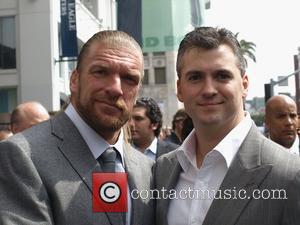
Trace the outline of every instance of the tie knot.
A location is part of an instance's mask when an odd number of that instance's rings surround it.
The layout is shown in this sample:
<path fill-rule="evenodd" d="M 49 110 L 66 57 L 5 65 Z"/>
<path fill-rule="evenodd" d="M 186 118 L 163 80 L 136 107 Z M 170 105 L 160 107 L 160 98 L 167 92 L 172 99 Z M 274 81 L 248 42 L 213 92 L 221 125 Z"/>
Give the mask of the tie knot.
<path fill-rule="evenodd" d="M 101 161 L 106 162 L 113 162 L 111 161 L 115 162 L 116 158 L 117 155 L 115 150 L 114 147 L 110 147 L 108 148 L 102 153 L 100 157 Z"/>
<path fill-rule="evenodd" d="M 117 155 L 117 154 L 114 148 L 112 147 L 110 147 L 107 149 L 100 155 L 99 160 L 100 163 L 102 167 L 104 173 L 105 172 L 115 172 L 116 159 Z"/>

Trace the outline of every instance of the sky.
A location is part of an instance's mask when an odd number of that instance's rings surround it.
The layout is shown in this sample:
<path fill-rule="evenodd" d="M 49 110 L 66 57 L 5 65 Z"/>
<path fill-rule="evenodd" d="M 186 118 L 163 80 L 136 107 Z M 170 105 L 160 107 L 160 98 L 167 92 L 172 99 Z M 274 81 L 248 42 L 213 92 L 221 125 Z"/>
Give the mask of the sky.
<path fill-rule="evenodd" d="M 298 54 L 298 47 L 300 47 L 300 0 L 287 0 L 283 1 L 275 0 L 211 0 L 211 8 L 205 11 L 206 18 L 205 25 L 224 27 L 235 33 L 239 32 L 239 39 L 243 39 L 256 43 L 256 50 L 255 54 L 257 59 L 257 63 L 248 60 L 248 66 L 247 73 L 249 77 L 250 83 L 249 91 L 247 99 L 251 99 L 254 97 L 264 97 L 264 83 L 269 83 L 272 77 L 276 81 L 278 76 L 285 76 L 294 72 L 294 65 L 293 56 Z M 290 86 L 294 87 L 294 77 L 289 79 Z M 291 90 L 293 95 L 295 90 Z"/>

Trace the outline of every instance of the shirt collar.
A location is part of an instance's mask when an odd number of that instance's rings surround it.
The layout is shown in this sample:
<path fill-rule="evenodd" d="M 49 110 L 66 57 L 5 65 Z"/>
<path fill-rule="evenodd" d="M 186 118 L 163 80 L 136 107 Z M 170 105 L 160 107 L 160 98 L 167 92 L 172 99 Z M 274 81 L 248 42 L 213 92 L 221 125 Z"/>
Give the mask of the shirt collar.
<path fill-rule="evenodd" d="M 148 151 L 146 150 L 151 151 L 155 156 L 157 152 L 157 147 L 158 139 L 155 137 L 151 143 L 145 150 L 146 151 Z M 132 143 L 132 146 L 136 149 L 142 152 L 143 152 L 142 149 L 141 149 Z"/>
<path fill-rule="evenodd" d="M 287 150 L 291 151 L 289 152 L 296 155 L 299 155 L 299 138 L 297 134 L 296 137 L 292 146 Z"/>
<path fill-rule="evenodd" d="M 240 123 L 229 132 L 217 145 L 209 154 L 214 151 L 219 152 L 224 158 L 226 162 L 228 169 L 231 163 L 242 143 L 246 137 L 252 125 L 252 121 L 249 113 L 245 111 L 245 116 Z M 184 141 L 177 151 L 177 157 L 181 166 L 184 171 L 188 171 L 189 167 L 193 166 L 197 168 L 195 149 L 196 151 L 196 134 L 194 128 L 192 131 Z"/>
<path fill-rule="evenodd" d="M 121 131 L 117 141 L 114 145 L 111 145 L 104 140 L 101 136 L 84 121 L 75 109 L 72 104 L 69 104 L 65 111 L 66 115 L 70 118 L 79 131 L 85 141 L 90 149 L 95 159 L 96 159 L 109 147 L 114 147 L 120 154 L 122 159 L 122 163 L 124 166 L 123 148 L 124 140 L 123 135 L 123 131 L 121 128 Z"/>
<path fill-rule="evenodd" d="M 195 130 L 194 128 L 183 142 L 181 146 L 178 148 L 177 155 L 178 160 L 181 166 L 186 173 L 189 170 L 190 166 L 195 166 L 193 167 L 197 168 L 196 157 L 196 152 L 195 154 L 196 146 L 196 135 Z"/>
<path fill-rule="evenodd" d="M 151 151 L 152 153 L 156 155 L 157 151 L 157 145 L 158 139 L 155 137 L 150 145 L 147 149 Z"/>
<path fill-rule="evenodd" d="M 221 153 L 225 159 L 227 164 L 228 169 L 233 159 L 238 151 L 242 143 L 246 137 L 252 125 L 252 121 L 249 113 L 245 111 L 245 116 L 242 121 L 227 134 L 218 144 L 214 149 Z"/>

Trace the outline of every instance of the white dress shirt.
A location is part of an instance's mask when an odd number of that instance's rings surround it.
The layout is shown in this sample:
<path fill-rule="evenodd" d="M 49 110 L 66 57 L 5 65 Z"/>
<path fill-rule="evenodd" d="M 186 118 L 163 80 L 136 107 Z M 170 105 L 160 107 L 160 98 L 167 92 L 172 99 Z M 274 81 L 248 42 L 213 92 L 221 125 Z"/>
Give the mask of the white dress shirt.
<path fill-rule="evenodd" d="M 125 172 L 123 148 L 124 140 L 123 136 L 123 132 L 122 128 L 121 131 L 117 141 L 114 145 L 111 145 L 105 141 L 102 137 L 83 120 L 74 108 L 72 104 L 70 103 L 66 109 L 65 111 L 66 115 L 70 118 L 79 131 L 81 135 L 87 144 L 93 155 L 96 160 L 106 149 L 110 147 L 114 147 L 119 153 L 121 157 L 121 159 L 117 156 L 116 163 L 116 172 Z M 128 225 L 130 224 L 131 214 L 131 199 L 129 193 L 130 193 L 128 190 L 128 213 L 126 213 L 126 224 Z M 129 186 L 128 189 L 129 191 Z"/>
<path fill-rule="evenodd" d="M 206 215 L 213 201 L 213 196 L 220 186 L 225 176 L 232 161 L 249 131 L 252 125 L 252 121 L 250 117 L 249 113 L 245 112 L 245 118 L 223 138 L 221 142 L 208 153 L 206 155 L 200 168 L 197 167 L 195 149 L 196 151 L 196 137 L 195 130 L 192 131 L 179 148 L 177 152 L 177 158 L 183 170 L 180 174 L 176 189 L 175 187 L 176 193 L 180 193 L 180 190 L 194 190 L 199 193 L 204 193 L 204 195 L 200 194 L 198 198 L 177 198 L 171 200 L 167 216 L 169 225 L 202 225 Z"/>
<path fill-rule="evenodd" d="M 145 149 L 144 154 L 151 159 L 155 161 L 156 159 L 157 149 L 157 145 L 158 139 L 155 137 L 151 143 L 150 146 L 149 146 Z M 134 145 L 132 146 L 142 152 L 142 150 L 136 146 Z"/>
<path fill-rule="evenodd" d="M 299 156 L 299 137 L 297 134 L 294 142 L 292 146 L 290 146 L 292 147 L 288 149 L 290 153 L 294 154 Z"/>

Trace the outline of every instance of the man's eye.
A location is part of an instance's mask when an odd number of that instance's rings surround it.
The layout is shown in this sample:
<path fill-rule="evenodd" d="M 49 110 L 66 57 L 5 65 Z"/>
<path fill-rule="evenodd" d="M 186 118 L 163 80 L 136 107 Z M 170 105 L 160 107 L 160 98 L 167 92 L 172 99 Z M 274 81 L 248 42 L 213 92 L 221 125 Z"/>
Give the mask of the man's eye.
<path fill-rule="evenodd" d="M 290 114 L 290 116 L 292 119 L 296 119 L 297 118 L 297 114 Z"/>
<path fill-rule="evenodd" d="M 229 73 L 225 72 L 221 72 L 217 73 L 217 79 L 222 80 L 229 80 L 231 77 Z"/>
<path fill-rule="evenodd" d="M 92 73 L 92 74 L 97 75 L 102 75 L 106 73 L 106 71 L 102 69 L 95 69 L 97 70 L 93 70 Z"/>
<path fill-rule="evenodd" d="M 188 80 L 193 81 L 200 80 L 201 79 L 201 75 L 199 74 L 191 74 L 188 76 Z"/>
<path fill-rule="evenodd" d="M 124 75 L 122 79 L 126 81 L 128 83 L 133 85 L 137 85 L 139 82 L 139 80 L 137 76 L 129 75 Z"/>
<path fill-rule="evenodd" d="M 276 118 L 283 119 L 287 116 L 284 114 L 280 114 L 276 116 L 278 117 Z"/>
<path fill-rule="evenodd" d="M 132 118 L 136 121 L 141 121 L 145 118 L 138 116 L 136 116 Z"/>

